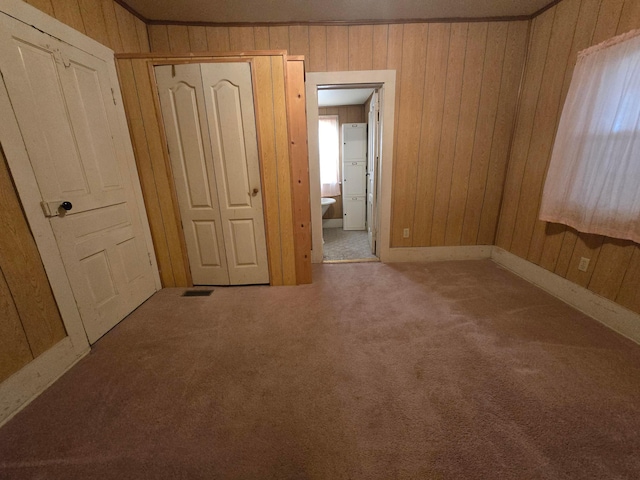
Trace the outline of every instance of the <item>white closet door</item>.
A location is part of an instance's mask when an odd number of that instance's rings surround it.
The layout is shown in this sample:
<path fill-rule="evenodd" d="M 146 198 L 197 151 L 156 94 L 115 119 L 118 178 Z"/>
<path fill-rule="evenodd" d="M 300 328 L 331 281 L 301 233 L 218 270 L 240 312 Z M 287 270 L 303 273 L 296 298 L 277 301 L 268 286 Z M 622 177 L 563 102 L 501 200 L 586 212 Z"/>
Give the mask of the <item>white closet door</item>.
<path fill-rule="evenodd" d="M 230 281 L 228 272 L 217 192 L 202 84 L 202 78 L 199 64 L 169 65 L 155 67 L 156 78 L 178 200 L 191 272 L 194 284 L 199 285 L 228 285 Z"/>
<path fill-rule="evenodd" d="M 112 89 L 118 89 L 110 82 L 112 65 L 0 13 L 0 64 L 5 82 L 42 196 L 44 210 L 51 216 L 50 221 L 89 341 L 93 343 L 156 291 L 156 278 L 145 239 L 145 230 L 134 191 L 133 179 L 129 172 L 131 158 L 126 154 L 124 132 L 121 127 Z M 60 208 L 61 202 L 70 202 L 71 209 L 67 211 Z"/>
<path fill-rule="evenodd" d="M 235 285 L 269 283 L 269 277 L 259 165 L 253 94 L 250 64 L 245 62 L 230 63 L 215 63 L 201 64 L 201 69 L 209 131 L 211 141 L 216 181 L 230 282 Z"/>

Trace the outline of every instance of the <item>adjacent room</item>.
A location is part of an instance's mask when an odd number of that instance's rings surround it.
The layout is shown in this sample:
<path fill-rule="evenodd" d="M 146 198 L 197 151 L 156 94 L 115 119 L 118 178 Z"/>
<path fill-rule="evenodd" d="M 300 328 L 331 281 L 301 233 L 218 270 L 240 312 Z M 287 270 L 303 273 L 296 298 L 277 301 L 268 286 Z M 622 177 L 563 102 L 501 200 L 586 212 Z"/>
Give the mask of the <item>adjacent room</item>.
<path fill-rule="evenodd" d="M 240 0 L 4 0 L 0 6 L 0 460 L 0 479 L 308 478 L 313 479 L 587 479 L 640 478 L 640 32 L 640 3 L 636 0 L 464 0 L 321 2 Z"/>

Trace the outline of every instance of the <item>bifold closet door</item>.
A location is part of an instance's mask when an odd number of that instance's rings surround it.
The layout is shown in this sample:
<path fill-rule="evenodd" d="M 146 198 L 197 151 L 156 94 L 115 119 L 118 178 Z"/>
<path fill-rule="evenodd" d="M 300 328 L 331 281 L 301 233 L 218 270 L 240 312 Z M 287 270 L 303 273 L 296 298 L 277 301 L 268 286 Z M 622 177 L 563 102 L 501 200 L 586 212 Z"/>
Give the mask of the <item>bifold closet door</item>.
<path fill-rule="evenodd" d="M 245 62 L 178 65 L 155 67 L 170 154 L 194 284 L 260 284 L 269 282 L 267 256 L 250 64 Z"/>

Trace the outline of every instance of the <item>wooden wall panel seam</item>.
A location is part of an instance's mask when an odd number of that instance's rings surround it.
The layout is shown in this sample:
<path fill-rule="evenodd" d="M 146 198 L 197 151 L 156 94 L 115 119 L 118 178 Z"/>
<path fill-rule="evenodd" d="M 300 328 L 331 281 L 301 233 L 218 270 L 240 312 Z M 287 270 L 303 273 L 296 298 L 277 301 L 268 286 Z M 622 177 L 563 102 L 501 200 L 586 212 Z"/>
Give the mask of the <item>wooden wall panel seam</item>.
<path fill-rule="evenodd" d="M 483 182 L 482 183 L 485 187 L 485 191 L 482 196 L 482 200 L 480 208 L 480 215 L 478 221 L 478 226 L 476 231 L 475 242 L 476 246 L 478 244 L 480 232 L 480 224 L 483 210 L 484 210 L 486 198 L 486 189 L 490 168 L 489 170 L 489 165 L 492 155 L 494 145 L 495 135 L 492 135 L 491 142 L 489 146 L 488 153 L 489 156 L 488 163 Z M 502 63 L 500 75 L 500 90 L 502 87 L 507 62 L 506 55 L 508 43 L 508 28 L 507 31 L 507 35 L 505 39 L 502 55 Z M 491 131 L 495 134 L 496 127 L 498 119 L 499 97 L 498 98 L 498 105 L 496 105 L 496 113 Z M 465 204 L 465 210 L 467 208 Z"/>

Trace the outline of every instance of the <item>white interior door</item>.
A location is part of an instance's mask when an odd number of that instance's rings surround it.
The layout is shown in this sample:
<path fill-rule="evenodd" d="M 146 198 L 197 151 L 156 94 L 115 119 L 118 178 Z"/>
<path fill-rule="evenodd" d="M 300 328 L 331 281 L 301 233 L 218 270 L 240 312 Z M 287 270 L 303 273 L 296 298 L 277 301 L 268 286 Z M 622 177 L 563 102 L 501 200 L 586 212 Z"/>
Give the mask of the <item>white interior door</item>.
<path fill-rule="evenodd" d="M 197 285 L 228 285 L 230 282 L 225 250 L 213 163 L 202 84 L 202 78 L 199 64 L 156 66 L 155 71 L 164 123 L 188 255 L 193 282 Z"/>
<path fill-rule="evenodd" d="M 368 119 L 368 141 L 367 178 L 367 225 L 368 239 L 371 251 L 375 256 L 376 252 L 376 167 L 378 163 L 379 153 L 379 110 L 378 93 L 376 89 L 372 95 Z"/>
<path fill-rule="evenodd" d="M 126 152 L 124 135 L 115 103 L 117 84 L 113 84 L 112 65 L 0 13 L 0 66 L 42 198 L 44 213 L 48 216 L 89 341 L 93 343 L 157 290 L 157 276 L 147 244 L 148 227 L 143 224 L 130 170 L 133 159 Z"/>
<path fill-rule="evenodd" d="M 155 67 L 166 131 L 193 279 L 196 284 L 229 284 L 236 285 L 269 283 L 266 242 L 250 64 L 243 62 L 165 66 Z"/>

